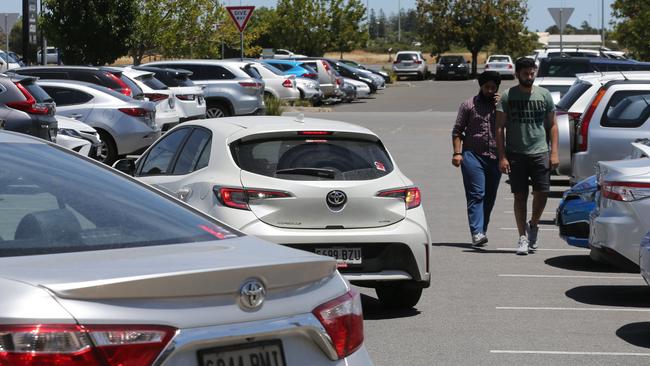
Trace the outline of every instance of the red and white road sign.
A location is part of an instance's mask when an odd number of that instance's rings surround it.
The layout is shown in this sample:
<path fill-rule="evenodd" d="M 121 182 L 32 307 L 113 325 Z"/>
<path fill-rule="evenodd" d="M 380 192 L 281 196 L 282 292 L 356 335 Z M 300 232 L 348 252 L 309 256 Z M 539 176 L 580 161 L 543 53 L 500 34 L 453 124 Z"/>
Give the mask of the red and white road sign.
<path fill-rule="evenodd" d="M 226 9 L 231 18 L 234 22 L 240 32 L 243 32 L 255 8 L 254 6 L 227 6 Z"/>

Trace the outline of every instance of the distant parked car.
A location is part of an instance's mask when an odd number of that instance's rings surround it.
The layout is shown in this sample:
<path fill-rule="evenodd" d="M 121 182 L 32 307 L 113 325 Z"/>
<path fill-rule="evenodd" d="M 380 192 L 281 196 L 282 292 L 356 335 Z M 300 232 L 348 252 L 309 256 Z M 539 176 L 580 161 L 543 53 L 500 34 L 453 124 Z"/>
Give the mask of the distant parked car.
<path fill-rule="evenodd" d="M 436 70 L 436 80 L 453 79 L 462 79 L 467 80 L 470 76 L 470 65 L 467 61 L 464 56 L 458 55 L 444 55 L 439 58 Z"/>
<path fill-rule="evenodd" d="M 297 76 L 293 75 L 284 75 L 282 71 L 276 68 L 272 65 L 259 62 L 253 62 L 251 67 L 257 71 L 260 74 L 265 85 L 265 95 L 274 98 L 287 101 L 294 101 L 300 99 L 300 91 L 297 89 L 295 80 Z"/>
<path fill-rule="evenodd" d="M 0 50 L 0 72 L 3 72 L 21 67 L 21 65 L 19 61 L 15 59 L 12 55 Z"/>
<path fill-rule="evenodd" d="M 24 67 L 25 65 L 25 63 L 23 61 L 22 56 L 21 56 L 16 53 L 12 51 L 7 52 L 7 53 L 15 62 L 19 64 L 20 67 Z"/>
<path fill-rule="evenodd" d="M 305 64 L 317 72 L 320 87 L 324 94 L 324 98 L 328 99 L 331 98 L 338 98 L 344 96 L 340 88 L 343 82 L 343 80 L 332 67 L 329 62 L 321 58 L 302 58 L 295 60 Z"/>
<path fill-rule="evenodd" d="M 307 57 L 307 56 L 299 54 L 297 54 L 291 51 L 284 49 L 277 49 L 274 54 L 273 58 L 278 59 L 290 59 L 303 57 Z"/>
<path fill-rule="evenodd" d="M 494 71 L 499 73 L 502 78 L 515 79 L 515 73 L 514 64 L 511 57 L 508 55 L 490 55 L 486 61 L 484 68 L 487 71 Z"/>
<path fill-rule="evenodd" d="M 46 64 L 59 64 L 61 60 L 60 53 L 60 51 L 55 47 L 47 47 L 46 50 Z M 40 65 L 41 63 L 42 58 L 42 53 L 40 49 L 37 52 L 37 61 Z"/>
<path fill-rule="evenodd" d="M 171 61 L 158 61 L 145 64 L 144 66 L 149 66 L 188 70 L 193 73 L 189 77 L 195 84 L 204 87 L 206 106 L 206 118 L 212 118 L 225 117 L 239 115 L 259 115 L 265 113 L 265 107 L 263 98 L 264 84 L 260 74 L 252 68 L 252 63 L 233 60 L 175 60 Z"/>
<path fill-rule="evenodd" d="M 266 59 L 261 62 L 274 66 L 285 74 L 290 75 L 294 75 L 298 77 L 308 78 L 316 80 L 318 79 L 317 71 L 302 62 L 293 60 Z"/>
<path fill-rule="evenodd" d="M 377 75 L 383 78 L 385 83 L 389 83 L 390 81 L 390 77 L 388 73 L 383 70 L 379 70 L 373 69 L 366 65 L 361 64 L 355 61 L 343 59 L 339 59 L 338 61 L 352 67 L 368 71 Z"/>
<path fill-rule="evenodd" d="M 36 78 L 12 74 L 8 75 L 0 74 L 0 119 L 4 120 L 4 124 L 3 128 L 7 130 L 31 135 L 49 141 L 55 142 L 58 130 L 58 125 L 55 116 L 55 105 L 52 99 L 40 86 L 36 84 Z"/>
<path fill-rule="evenodd" d="M 392 71 L 396 74 L 398 79 L 405 76 L 413 76 L 418 79 L 423 80 L 428 77 L 429 73 L 428 67 L 422 53 L 418 51 L 400 51 L 395 56 L 395 60 L 392 66 Z"/>
<path fill-rule="evenodd" d="M 98 160 L 111 165 L 120 156 L 140 153 L 160 137 L 161 132 L 155 121 L 156 108 L 153 102 L 136 100 L 110 89 L 94 84 L 69 80 L 39 80 L 38 84 L 53 98 L 57 105 L 57 114 L 77 119 L 95 128 L 99 133 L 102 143 L 98 150 Z"/>
<path fill-rule="evenodd" d="M 76 152 L 84 156 L 93 157 L 97 153 L 96 145 L 94 150 L 93 148 L 93 143 L 83 136 L 81 131 L 95 131 L 96 136 L 96 131 L 91 127 L 86 124 L 74 119 L 59 115 L 60 116 L 56 116 L 58 127 L 58 132 L 56 142 L 57 144 Z"/>
<path fill-rule="evenodd" d="M 296 86 L 300 94 L 300 99 L 310 100 L 314 106 L 318 106 L 322 104 L 322 102 L 324 95 L 317 80 L 309 79 L 311 78 L 296 77 Z"/>
<path fill-rule="evenodd" d="M 575 78 L 576 75 L 582 73 L 591 73 L 596 72 L 598 73 L 612 71 L 650 71 L 650 62 L 642 62 L 634 60 L 622 59 L 624 60 L 601 58 L 579 57 L 571 57 L 569 58 L 547 58 L 541 60 L 537 76 L 540 77 L 566 77 Z"/>
<path fill-rule="evenodd" d="M 318 119 L 287 117 L 256 116 L 224 119 L 220 124 L 208 119 L 179 125 L 165 135 L 145 152 L 134 164 L 123 160 L 115 164 L 142 181 L 178 197 L 198 209 L 248 234 L 287 246 L 336 258 L 339 269 L 352 283 L 375 288 L 381 302 L 388 306 L 409 308 L 417 304 L 424 288 L 431 282 L 430 239 L 419 190 L 397 167 L 377 135 L 364 128 L 347 123 Z"/>
<path fill-rule="evenodd" d="M 371 93 L 375 93 L 377 90 L 385 88 L 385 84 L 384 79 L 380 76 L 366 70 L 355 68 L 344 63 L 333 59 L 326 59 L 334 68 L 341 76 L 359 81 L 367 84 L 371 88 Z"/>
<path fill-rule="evenodd" d="M 356 87 L 356 94 L 357 98 L 369 98 L 371 95 L 371 90 L 368 84 L 357 80 L 348 78 L 344 78 L 344 81 L 346 84 L 350 84 Z"/>

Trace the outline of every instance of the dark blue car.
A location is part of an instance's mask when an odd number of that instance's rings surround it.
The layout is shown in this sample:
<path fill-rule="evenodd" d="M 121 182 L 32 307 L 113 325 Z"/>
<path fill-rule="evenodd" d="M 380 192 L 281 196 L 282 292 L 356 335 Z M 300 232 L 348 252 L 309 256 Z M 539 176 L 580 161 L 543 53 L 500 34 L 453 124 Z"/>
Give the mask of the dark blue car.
<path fill-rule="evenodd" d="M 587 248 L 589 239 L 589 216 L 592 210 L 596 207 L 595 198 L 598 191 L 598 186 L 595 175 L 579 182 L 570 189 L 565 192 L 556 213 L 556 223 L 559 227 L 560 237 L 570 245 L 580 247 Z"/>

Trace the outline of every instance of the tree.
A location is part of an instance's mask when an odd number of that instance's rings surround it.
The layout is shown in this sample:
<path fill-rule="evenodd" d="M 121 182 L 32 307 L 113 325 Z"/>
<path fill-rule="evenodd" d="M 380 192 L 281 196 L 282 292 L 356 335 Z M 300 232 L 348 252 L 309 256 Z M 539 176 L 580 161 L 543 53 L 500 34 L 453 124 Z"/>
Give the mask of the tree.
<path fill-rule="evenodd" d="M 424 40 L 431 48 L 431 55 L 439 55 L 449 50 L 452 43 L 456 38 L 456 33 L 453 28 L 454 24 L 451 17 L 453 11 L 452 4 L 452 0 L 418 0 L 417 4 L 418 22 L 421 34 L 424 34 Z"/>
<path fill-rule="evenodd" d="M 9 49 L 15 52 L 22 49 L 22 21 L 20 16 L 17 21 L 11 30 L 9 38 Z"/>
<path fill-rule="evenodd" d="M 330 0 L 329 9 L 330 20 L 329 29 L 331 36 L 329 49 L 340 51 L 340 58 L 343 58 L 343 52 L 348 51 L 366 42 L 367 38 L 367 30 L 361 30 L 361 24 L 365 19 L 366 7 L 358 0 Z"/>
<path fill-rule="evenodd" d="M 650 60 L 650 29 L 647 24 L 650 24 L 650 3 L 646 1 L 628 0 L 616 0 L 612 5 L 613 10 L 612 14 L 614 29 L 613 36 L 622 47 L 629 49 L 631 55 L 635 58 L 646 61 Z"/>
<path fill-rule="evenodd" d="M 377 31 L 377 38 L 385 38 L 386 36 L 387 22 L 388 24 L 387 18 L 383 10 L 384 9 L 380 9 L 378 18 Z"/>
<path fill-rule="evenodd" d="M 170 27 L 172 19 L 172 7 L 169 0 L 136 0 L 137 6 L 140 11 L 137 14 L 132 34 L 129 40 L 130 49 L 129 54 L 132 56 L 134 65 L 139 65 L 146 52 L 150 52 L 158 47 L 160 43 L 161 32 Z"/>
<path fill-rule="evenodd" d="M 369 31 L 369 36 L 372 40 L 373 39 L 377 38 L 378 22 L 375 11 L 374 9 L 370 9 L 370 13 L 368 23 Z"/>
<path fill-rule="evenodd" d="M 129 49 L 128 40 L 133 30 L 135 22 L 135 17 L 139 10 L 136 6 L 135 0 L 43 0 L 45 12 L 42 19 L 42 25 L 49 42 L 62 50 L 63 62 L 71 64 L 81 64 L 102 65 L 113 62 L 118 58 L 126 54 Z"/>
<path fill-rule="evenodd" d="M 580 32 L 577 28 L 570 24 L 566 24 L 564 30 L 563 34 L 580 34 Z M 560 31 L 558 26 L 557 25 L 553 25 L 553 26 L 548 27 L 545 31 L 551 34 L 560 34 Z"/>
<path fill-rule="evenodd" d="M 320 56 L 324 54 L 331 36 L 329 33 L 329 27 L 328 12 L 326 0 L 279 0 L 276 7 L 276 16 L 275 20 L 271 26 L 271 37 L 275 48 L 288 48 L 295 52 L 315 56 Z"/>

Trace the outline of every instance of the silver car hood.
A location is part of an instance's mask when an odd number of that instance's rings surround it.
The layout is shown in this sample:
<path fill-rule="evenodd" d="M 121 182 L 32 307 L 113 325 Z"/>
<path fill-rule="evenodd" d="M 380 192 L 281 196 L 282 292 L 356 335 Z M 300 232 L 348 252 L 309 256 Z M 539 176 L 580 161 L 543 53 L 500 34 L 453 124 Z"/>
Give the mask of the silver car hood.
<path fill-rule="evenodd" d="M 73 299 L 116 299 L 173 297 L 215 295 L 239 292 L 240 284 L 252 277 L 259 278 L 269 290 L 311 283 L 332 275 L 337 267 L 333 259 L 269 243 L 247 236 L 223 241 L 68 253 L 0 258 L 0 277 L 17 280 L 29 284 L 46 288 L 59 297 Z"/>

